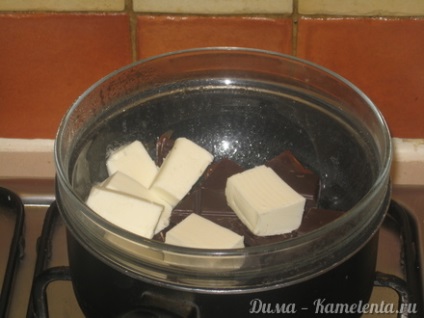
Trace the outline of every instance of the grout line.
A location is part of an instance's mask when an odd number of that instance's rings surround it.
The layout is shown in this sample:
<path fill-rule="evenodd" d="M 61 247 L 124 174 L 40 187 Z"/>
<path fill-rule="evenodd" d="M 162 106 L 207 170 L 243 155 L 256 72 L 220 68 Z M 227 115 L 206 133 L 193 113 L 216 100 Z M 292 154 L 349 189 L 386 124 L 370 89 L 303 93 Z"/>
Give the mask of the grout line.
<path fill-rule="evenodd" d="M 298 34 L 298 19 L 299 15 L 298 10 L 298 1 L 300 0 L 293 0 L 293 4 L 292 21 L 292 50 L 291 54 L 294 56 L 297 56 L 297 52 Z"/>
<path fill-rule="evenodd" d="M 129 16 L 130 30 L 131 51 L 132 61 L 135 62 L 137 61 L 139 54 L 138 56 L 137 37 L 137 16 L 134 11 L 133 6 L 133 0 L 125 0 L 125 10 Z"/>

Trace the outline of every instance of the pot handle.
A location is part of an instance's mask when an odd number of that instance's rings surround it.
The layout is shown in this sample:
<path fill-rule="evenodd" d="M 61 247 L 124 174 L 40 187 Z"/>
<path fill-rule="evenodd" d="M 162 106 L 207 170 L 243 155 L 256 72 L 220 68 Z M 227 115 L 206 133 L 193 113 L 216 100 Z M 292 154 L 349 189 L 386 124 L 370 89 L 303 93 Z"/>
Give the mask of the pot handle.
<path fill-rule="evenodd" d="M 150 308 L 144 308 L 140 307 L 140 308 L 135 309 L 118 316 L 118 318 L 182 318 L 181 316 L 177 316 L 172 313 L 170 313 L 161 309 L 148 307 Z"/>
<path fill-rule="evenodd" d="M 196 305 L 192 301 L 179 298 L 171 297 L 168 295 L 164 295 L 153 291 L 147 291 L 142 294 L 141 299 L 140 306 L 119 316 L 119 318 L 157 318 L 195 318 L 199 317 L 199 311 Z"/>

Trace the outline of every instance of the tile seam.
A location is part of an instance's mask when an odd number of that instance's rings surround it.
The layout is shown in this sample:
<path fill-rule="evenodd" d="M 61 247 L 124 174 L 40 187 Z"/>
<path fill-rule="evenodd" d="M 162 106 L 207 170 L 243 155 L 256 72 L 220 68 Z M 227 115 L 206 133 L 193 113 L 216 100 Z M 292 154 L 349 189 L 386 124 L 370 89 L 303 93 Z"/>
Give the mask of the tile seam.
<path fill-rule="evenodd" d="M 125 10 L 129 17 L 130 36 L 131 50 L 131 54 L 132 60 L 133 62 L 137 61 L 138 57 L 137 36 L 137 17 L 135 12 L 134 11 L 133 0 L 125 0 Z"/>
<path fill-rule="evenodd" d="M 401 20 L 418 19 L 424 19 L 424 15 L 410 15 L 406 16 L 390 15 L 354 15 L 332 14 L 303 14 L 299 13 L 298 16 L 305 18 L 318 19 L 332 18 L 349 19 L 353 19 L 357 18 L 361 19 L 368 18 L 379 19 L 383 20 L 388 19 L 397 19 Z"/>
<path fill-rule="evenodd" d="M 298 32 L 298 17 L 299 19 L 298 7 L 299 3 L 297 2 L 300 0 L 293 0 L 292 23 L 292 46 L 291 53 L 293 56 L 297 56 Z"/>

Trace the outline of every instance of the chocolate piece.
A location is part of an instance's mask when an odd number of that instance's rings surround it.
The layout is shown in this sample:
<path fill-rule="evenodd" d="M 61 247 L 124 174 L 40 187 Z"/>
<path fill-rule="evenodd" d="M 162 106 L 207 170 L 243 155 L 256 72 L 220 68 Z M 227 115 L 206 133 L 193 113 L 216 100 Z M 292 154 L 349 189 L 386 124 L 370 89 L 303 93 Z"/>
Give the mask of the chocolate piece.
<path fill-rule="evenodd" d="M 161 166 L 164 160 L 173 146 L 175 141 L 172 137 L 173 131 L 169 130 L 162 134 L 159 138 L 156 144 L 156 164 L 157 166 Z"/>
<path fill-rule="evenodd" d="M 345 213 L 342 211 L 331 210 L 316 208 L 312 208 L 305 212 L 302 221 L 301 225 L 297 231 L 298 235 L 302 235 L 317 229 L 333 221 Z"/>
<path fill-rule="evenodd" d="M 286 234 L 270 236 L 256 236 L 244 225 L 238 217 L 227 204 L 224 191 L 220 190 L 198 188 L 185 197 L 174 209 L 171 215 L 170 226 L 153 238 L 163 242 L 167 231 L 187 217 L 190 213 L 195 213 L 240 235 L 244 235 L 244 240 L 245 246 L 252 246 L 273 243 L 292 237 L 297 234 L 295 232 Z"/>
<path fill-rule="evenodd" d="M 320 177 L 312 171 L 304 167 L 289 150 L 283 152 L 279 155 L 268 161 L 265 165 L 271 168 L 288 184 L 297 192 L 306 198 L 305 209 L 306 211 L 313 207 L 317 206 L 318 196 L 320 185 Z"/>
<path fill-rule="evenodd" d="M 226 158 L 214 163 L 207 169 L 205 173 L 204 180 L 201 185 L 201 188 L 206 189 L 212 189 L 225 191 L 226 183 L 228 178 L 234 174 L 242 172 L 244 169 L 239 165 L 235 162 L 227 158 Z"/>
<path fill-rule="evenodd" d="M 325 210 L 317 208 L 317 204 L 320 181 L 318 176 L 310 170 L 305 168 L 293 155 L 290 151 L 285 151 L 265 164 L 271 168 L 286 182 L 295 190 L 307 199 L 303 219 L 299 229 L 290 233 L 268 236 L 256 236 L 246 227 L 227 204 L 225 190 L 227 179 L 232 175 L 245 170 L 235 162 L 226 158 L 212 164 L 205 172 L 200 181 L 190 192 L 174 209 L 171 215 L 170 224 L 166 229 L 154 236 L 156 240 L 163 241 L 167 231 L 180 222 L 191 213 L 196 213 L 244 237 L 245 246 L 254 246 L 274 243 L 308 233 L 332 221 L 342 215 L 342 211 Z M 163 134 L 160 139 L 161 143 L 158 153 L 165 157 L 171 142 L 170 136 Z"/>
<path fill-rule="evenodd" d="M 196 213 L 210 220 L 231 230 L 237 229 L 235 232 L 242 235 L 247 228 L 240 230 L 241 226 L 245 228 L 237 216 L 227 204 L 225 193 L 225 187 L 227 178 L 236 173 L 243 171 L 243 168 L 234 162 L 228 159 L 223 159 L 218 162 L 212 164 L 205 172 L 201 183 L 195 186 L 189 194 L 179 202 L 172 212 L 169 227 L 164 230 L 165 232 L 180 222 L 191 213 Z M 160 233 L 153 238 L 158 240 L 163 241 L 163 236 Z"/>

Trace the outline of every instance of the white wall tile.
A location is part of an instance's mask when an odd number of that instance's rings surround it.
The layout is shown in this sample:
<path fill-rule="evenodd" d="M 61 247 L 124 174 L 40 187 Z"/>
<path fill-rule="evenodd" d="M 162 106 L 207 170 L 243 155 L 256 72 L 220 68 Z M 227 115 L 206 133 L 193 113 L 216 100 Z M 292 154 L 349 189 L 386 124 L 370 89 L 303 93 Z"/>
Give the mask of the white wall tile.
<path fill-rule="evenodd" d="M 189 14 L 291 14 L 293 10 L 293 0 L 133 0 L 133 4 L 135 12 L 152 13 L 166 13 Z"/>
<path fill-rule="evenodd" d="M 424 0 L 299 0 L 298 5 L 299 13 L 311 15 L 315 14 L 336 15 L 359 16 L 419 16 L 424 15 Z"/>
<path fill-rule="evenodd" d="M 0 11 L 122 11 L 125 7 L 125 0 L 0 0 Z"/>

